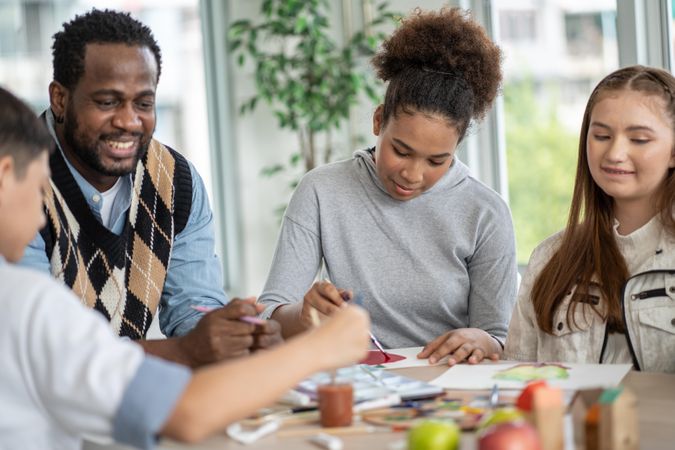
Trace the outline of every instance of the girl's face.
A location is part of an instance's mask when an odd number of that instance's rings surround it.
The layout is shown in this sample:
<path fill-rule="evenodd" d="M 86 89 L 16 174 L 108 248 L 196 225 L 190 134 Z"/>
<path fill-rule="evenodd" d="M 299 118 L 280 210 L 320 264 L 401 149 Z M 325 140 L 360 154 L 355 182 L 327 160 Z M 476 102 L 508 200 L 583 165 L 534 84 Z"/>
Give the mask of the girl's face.
<path fill-rule="evenodd" d="M 389 118 L 386 125 L 382 125 L 382 105 L 375 112 L 373 120 L 373 133 L 378 137 L 375 154 L 375 160 L 378 176 L 389 194 L 397 200 L 409 200 L 418 196 L 433 186 L 447 171 L 452 163 L 459 138 L 457 129 L 447 123 L 445 117 L 433 116 L 417 112 L 412 114 L 402 112 Z"/>
<path fill-rule="evenodd" d="M 675 167 L 674 145 L 675 139 L 671 118 L 667 114 L 665 101 L 657 95 L 647 95 L 641 92 L 630 90 L 622 90 L 605 94 L 592 109 L 586 147 L 589 167 L 592 177 L 599 187 L 616 202 L 622 204 L 635 204 L 635 202 L 652 202 L 667 176 L 669 168 Z"/>

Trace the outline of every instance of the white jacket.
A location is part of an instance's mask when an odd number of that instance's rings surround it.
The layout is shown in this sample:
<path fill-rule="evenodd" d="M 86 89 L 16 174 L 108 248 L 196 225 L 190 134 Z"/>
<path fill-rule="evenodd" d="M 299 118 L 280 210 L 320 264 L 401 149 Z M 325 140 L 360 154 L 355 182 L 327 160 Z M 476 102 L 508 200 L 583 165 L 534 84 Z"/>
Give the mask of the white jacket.
<path fill-rule="evenodd" d="M 634 365 L 638 370 L 668 372 L 675 372 L 675 239 L 665 231 L 659 219 L 655 217 L 650 222 L 627 236 L 621 236 L 615 230 L 615 237 L 620 250 L 626 261 L 630 275 L 622 290 L 622 305 L 628 344 Z M 598 291 L 592 289 L 587 303 L 579 303 L 574 314 L 576 325 L 568 326 L 566 318 L 570 300 L 575 289 L 570 290 L 554 315 L 553 336 L 539 329 L 530 297 L 534 281 L 560 244 L 562 233 L 558 233 L 541 243 L 533 252 L 519 291 L 517 303 L 514 309 L 505 346 L 505 359 L 528 361 L 554 361 L 576 363 L 598 363 L 602 361 L 607 341 L 606 322 L 592 310 L 590 303 L 597 302 L 602 311 L 604 301 Z"/>

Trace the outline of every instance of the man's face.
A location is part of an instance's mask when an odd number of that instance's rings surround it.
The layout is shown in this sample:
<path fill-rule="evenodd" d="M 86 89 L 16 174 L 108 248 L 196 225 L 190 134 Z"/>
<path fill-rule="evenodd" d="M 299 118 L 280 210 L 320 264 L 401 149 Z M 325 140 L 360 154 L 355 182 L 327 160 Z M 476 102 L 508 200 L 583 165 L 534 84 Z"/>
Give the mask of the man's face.
<path fill-rule="evenodd" d="M 18 177 L 14 166 L 7 166 L 8 156 L 0 164 L 0 252 L 9 262 L 18 262 L 22 257 L 26 247 L 35 237 L 37 233 L 45 224 L 45 217 L 43 209 L 43 201 L 44 189 L 48 186 L 50 173 L 49 174 L 48 154 L 46 150 L 41 155 L 30 162 L 22 175 Z"/>
<path fill-rule="evenodd" d="M 154 55 L 148 47 L 130 46 L 123 44 L 88 44 L 85 53 L 85 70 L 77 85 L 66 95 L 63 129 L 59 137 L 69 160 L 86 179 L 102 192 L 113 185 L 117 178 L 133 171 L 138 161 L 146 152 L 155 127 L 155 96 L 157 81 L 157 64 Z"/>

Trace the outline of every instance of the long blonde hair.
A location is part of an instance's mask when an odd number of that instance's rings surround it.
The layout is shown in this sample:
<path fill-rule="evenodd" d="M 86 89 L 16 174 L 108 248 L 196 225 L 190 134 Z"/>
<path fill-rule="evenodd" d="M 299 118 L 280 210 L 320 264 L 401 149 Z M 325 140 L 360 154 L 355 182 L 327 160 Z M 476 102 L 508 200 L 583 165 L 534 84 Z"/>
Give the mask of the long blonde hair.
<path fill-rule="evenodd" d="M 592 306 L 596 312 L 606 320 L 610 331 L 624 331 L 620 298 L 623 285 L 629 276 L 626 263 L 616 243 L 613 232 L 613 199 L 596 184 L 591 175 L 588 162 L 586 145 L 592 110 L 605 93 L 626 90 L 638 91 L 650 96 L 657 96 L 665 100 L 666 110 L 675 133 L 675 78 L 664 70 L 641 66 L 631 66 L 615 71 L 603 79 L 595 88 L 588 101 L 584 115 L 580 134 L 575 185 L 567 226 L 563 233 L 561 245 L 535 280 L 531 296 L 539 327 L 550 335 L 553 330 L 553 316 L 567 293 L 576 285 L 576 291 L 567 313 L 568 327 L 573 321 L 574 310 L 580 302 L 588 297 L 591 285 L 597 283 L 605 300 L 605 308 Z M 675 197 L 675 178 L 671 168 L 658 195 L 657 205 L 664 226 L 670 233 L 675 234 L 675 222 L 673 218 L 673 201 Z"/>

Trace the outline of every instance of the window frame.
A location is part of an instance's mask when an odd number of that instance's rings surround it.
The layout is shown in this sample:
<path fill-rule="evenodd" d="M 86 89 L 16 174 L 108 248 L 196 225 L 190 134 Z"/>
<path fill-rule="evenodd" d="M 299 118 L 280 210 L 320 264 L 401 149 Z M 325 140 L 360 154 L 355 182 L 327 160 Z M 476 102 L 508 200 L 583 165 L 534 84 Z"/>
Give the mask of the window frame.
<path fill-rule="evenodd" d="M 213 205 L 216 227 L 217 251 L 222 258 L 226 291 L 239 291 L 244 283 L 244 255 L 241 239 L 241 210 L 239 199 L 238 161 L 234 133 L 234 97 L 232 93 L 232 68 L 227 47 L 228 1 L 212 0 L 200 0 L 200 12 L 203 30 L 206 73 L 206 82 L 213 183 Z M 645 1 L 641 0 L 617 0 L 617 37 L 620 67 L 635 64 L 641 64 L 664 68 L 671 71 L 673 58 L 670 43 L 672 32 L 672 0 Z M 499 96 L 494 107 L 479 126 L 468 137 L 460 150 L 459 157 L 466 163 L 477 178 L 500 194 L 509 203 L 503 100 Z M 493 12 L 493 0 L 449 0 L 448 5 L 471 10 L 474 16 L 485 28 L 491 37 L 497 36 L 499 23 Z"/>

